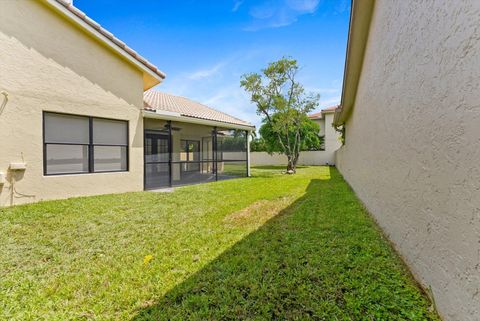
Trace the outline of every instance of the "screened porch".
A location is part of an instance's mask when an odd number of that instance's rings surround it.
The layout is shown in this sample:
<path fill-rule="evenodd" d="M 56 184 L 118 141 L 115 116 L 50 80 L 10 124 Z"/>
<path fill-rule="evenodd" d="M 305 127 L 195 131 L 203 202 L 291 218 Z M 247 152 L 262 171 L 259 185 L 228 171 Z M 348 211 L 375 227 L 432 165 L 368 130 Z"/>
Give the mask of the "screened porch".
<path fill-rule="evenodd" d="M 248 176 L 248 130 L 234 129 L 158 119 L 145 119 L 144 126 L 144 149 L 145 153 L 144 162 L 144 175 L 145 189 L 155 189 L 222 180 Z"/>

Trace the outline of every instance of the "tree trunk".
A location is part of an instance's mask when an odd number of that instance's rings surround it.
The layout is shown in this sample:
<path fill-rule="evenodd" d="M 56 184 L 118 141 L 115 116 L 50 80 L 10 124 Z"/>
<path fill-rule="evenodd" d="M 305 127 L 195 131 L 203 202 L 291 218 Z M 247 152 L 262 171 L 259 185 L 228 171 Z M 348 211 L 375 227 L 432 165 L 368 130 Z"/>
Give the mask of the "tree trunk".
<path fill-rule="evenodd" d="M 296 174 L 296 168 L 299 157 L 300 154 L 298 153 L 296 153 L 295 157 L 294 155 L 293 164 L 293 169 Z"/>
<path fill-rule="evenodd" d="M 288 174 L 292 174 L 296 173 L 296 161 L 295 157 L 293 157 L 289 155 L 287 155 L 287 172 Z"/>

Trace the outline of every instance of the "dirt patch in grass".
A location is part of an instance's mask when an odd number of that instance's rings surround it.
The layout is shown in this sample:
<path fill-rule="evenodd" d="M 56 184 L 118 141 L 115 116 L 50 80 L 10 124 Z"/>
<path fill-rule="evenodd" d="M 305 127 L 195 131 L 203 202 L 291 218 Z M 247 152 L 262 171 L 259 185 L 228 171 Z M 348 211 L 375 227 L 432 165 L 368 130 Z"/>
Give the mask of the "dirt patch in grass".
<path fill-rule="evenodd" d="M 261 225 L 273 217 L 277 215 L 294 201 L 293 197 L 285 196 L 271 200 L 259 200 L 246 207 L 241 210 L 232 213 L 224 218 L 223 222 L 226 227 L 238 227 L 250 225 L 253 223 Z"/>

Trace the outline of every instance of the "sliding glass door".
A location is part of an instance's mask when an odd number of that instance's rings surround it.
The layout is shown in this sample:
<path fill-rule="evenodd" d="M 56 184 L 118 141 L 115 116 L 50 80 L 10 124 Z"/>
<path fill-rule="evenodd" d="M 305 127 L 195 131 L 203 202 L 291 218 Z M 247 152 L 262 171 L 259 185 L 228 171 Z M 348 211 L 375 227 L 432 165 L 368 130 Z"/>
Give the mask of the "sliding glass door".
<path fill-rule="evenodd" d="M 170 184 L 170 168 L 169 135 L 161 132 L 152 132 L 145 132 L 145 185 L 146 189 L 151 189 L 164 187 L 168 187 Z"/>

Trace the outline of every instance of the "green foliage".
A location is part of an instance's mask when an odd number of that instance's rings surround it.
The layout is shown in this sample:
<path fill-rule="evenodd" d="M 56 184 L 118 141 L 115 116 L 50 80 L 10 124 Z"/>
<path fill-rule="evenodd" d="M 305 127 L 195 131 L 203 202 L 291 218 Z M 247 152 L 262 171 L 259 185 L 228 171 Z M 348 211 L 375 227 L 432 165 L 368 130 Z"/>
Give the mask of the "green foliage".
<path fill-rule="evenodd" d="M 255 138 L 251 141 L 250 146 L 251 153 L 252 152 L 266 152 L 267 150 L 267 148 L 265 140 L 261 137 L 257 138 Z"/>
<path fill-rule="evenodd" d="M 245 131 L 236 131 L 234 135 L 232 136 L 227 136 L 225 137 L 219 136 L 218 140 L 220 145 L 219 148 L 223 151 L 246 151 L 246 140 Z"/>
<path fill-rule="evenodd" d="M 255 103 L 258 114 L 262 116 L 262 128 L 266 135 L 262 135 L 268 151 L 277 151 L 286 155 L 288 160 L 287 169 L 295 171 L 295 167 L 301 150 L 314 146 L 311 148 L 319 148 L 318 127 L 316 132 L 312 129 L 316 127 L 308 120 L 307 114 L 318 106 L 319 95 L 311 94 L 306 94 L 304 88 L 296 79 L 299 68 L 296 60 L 288 58 L 283 58 L 275 62 L 271 63 L 259 73 L 252 73 L 243 75 L 240 84 L 250 95 L 251 102 Z"/>
<path fill-rule="evenodd" d="M 300 129 L 299 127 L 300 142 L 299 151 L 304 151 L 321 150 L 324 142 L 324 138 L 318 135 L 320 129 L 318 124 L 309 119 L 306 115 L 301 120 Z M 264 143 L 265 151 L 271 153 L 279 153 L 283 152 L 282 145 L 280 143 L 272 125 L 275 124 L 278 114 L 274 114 L 272 117 L 272 122 L 265 122 L 260 128 L 259 132 Z M 296 132 L 292 130 L 288 132 L 289 138 L 292 142 L 295 138 Z"/>
<path fill-rule="evenodd" d="M 0 209 L 0 320 L 295 320 L 439 320 L 429 309 L 430 304 L 352 191 L 333 167 L 298 167 L 298 175 L 284 176 L 280 167 L 261 167 L 252 169 L 254 177 L 178 188 L 172 193 L 143 192 L 68 199 Z"/>

